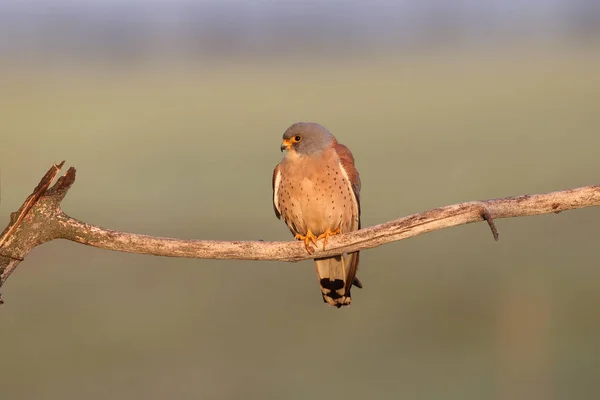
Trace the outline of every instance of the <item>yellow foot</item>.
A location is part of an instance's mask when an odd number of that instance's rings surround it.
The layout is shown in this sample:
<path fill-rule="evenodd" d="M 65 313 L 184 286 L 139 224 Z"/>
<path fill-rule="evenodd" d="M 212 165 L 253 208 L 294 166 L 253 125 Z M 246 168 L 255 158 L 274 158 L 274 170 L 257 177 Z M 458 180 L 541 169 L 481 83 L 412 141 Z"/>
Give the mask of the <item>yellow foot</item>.
<path fill-rule="evenodd" d="M 328 227 L 326 231 L 317 237 L 317 240 L 322 239 L 324 239 L 323 248 L 324 251 L 325 249 L 326 244 L 327 246 L 329 236 L 332 236 L 340 233 L 340 229 L 339 227 L 332 231 L 331 231 Z"/>
<path fill-rule="evenodd" d="M 309 228 L 306 235 L 295 234 L 296 239 L 304 241 L 307 252 L 310 254 L 314 253 L 314 249 L 311 247 L 310 242 L 312 242 L 315 246 L 318 239 L 311 231 Z"/>

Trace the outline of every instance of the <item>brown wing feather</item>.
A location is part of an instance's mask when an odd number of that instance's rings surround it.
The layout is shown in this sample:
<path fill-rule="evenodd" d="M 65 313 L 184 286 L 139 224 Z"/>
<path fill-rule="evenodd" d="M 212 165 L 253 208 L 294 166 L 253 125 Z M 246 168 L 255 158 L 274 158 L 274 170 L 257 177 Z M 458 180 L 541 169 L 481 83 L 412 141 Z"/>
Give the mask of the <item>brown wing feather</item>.
<path fill-rule="evenodd" d="M 281 219 L 281 214 L 277 207 L 278 199 L 276 195 L 276 186 L 275 188 L 277 177 L 280 173 L 280 168 L 279 163 L 275 168 L 273 172 L 272 181 L 272 187 L 273 195 L 272 193 L 273 199 L 273 207 L 275 214 L 278 219 Z"/>
<path fill-rule="evenodd" d="M 354 158 L 350 150 L 342 144 L 336 143 L 334 147 L 340 159 L 342 168 L 344 169 L 349 178 L 357 204 L 358 212 L 357 218 L 358 222 L 357 229 L 361 229 L 361 216 L 360 195 L 361 185 L 360 176 L 354 164 Z M 348 254 L 350 261 L 346 283 L 346 290 L 349 290 L 352 284 L 362 289 L 362 285 L 356 276 L 359 262 L 359 252 L 358 252 Z"/>
<path fill-rule="evenodd" d="M 334 147 L 341 161 L 342 168 L 345 170 L 350 180 L 355 198 L 357 202 L 358 208 L 358 228 L 360 229 L 361 225 L 360 220 L 361 213 L 360 198 L 361 183 L 360 176 L 354 164 L 354 158 L 350 150 L 346 146 L 339 143 L 335 143 Z"/>

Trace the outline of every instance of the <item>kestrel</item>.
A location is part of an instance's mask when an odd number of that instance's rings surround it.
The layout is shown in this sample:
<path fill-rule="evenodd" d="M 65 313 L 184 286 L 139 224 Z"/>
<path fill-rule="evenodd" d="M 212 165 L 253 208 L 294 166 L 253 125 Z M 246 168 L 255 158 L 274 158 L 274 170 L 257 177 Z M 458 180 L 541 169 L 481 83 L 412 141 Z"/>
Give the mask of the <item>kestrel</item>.
<path fill-rule="evenodd" d="M 304 241 L 307 250 L 311 255 L 314 251 L 310 243 L 316 245 L 318 240 L 323 239 L 324 248 L 330 236 L 360 229 L 360 190 L 361 186 L 359 174 L 354 164 L 354 157 L 347 147 L 337 142 L 336 138 L 324 127 L 316 123 L 299 122 L 290 126 L 283 135 L 281 151 L 288 150 L 274 170 L 272 182 L 274 211 L 278 219 L 282 218 L 296 239 Z M 362 285 L 356 276 L 359 260 L 359 251 L 334 257 L 320 258 L 314 260 L 324 302 L 339 308 L 350 304 L 352 284 L 362 289 Z"/>

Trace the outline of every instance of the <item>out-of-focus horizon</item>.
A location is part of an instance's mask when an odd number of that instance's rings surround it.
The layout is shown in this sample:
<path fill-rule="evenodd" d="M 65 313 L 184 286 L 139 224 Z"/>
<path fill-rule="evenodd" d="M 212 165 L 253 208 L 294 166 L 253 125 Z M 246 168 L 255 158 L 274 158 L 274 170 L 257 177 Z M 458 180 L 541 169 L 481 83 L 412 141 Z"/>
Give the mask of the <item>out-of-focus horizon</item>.
<path fill-rule="evenodd" d="M 500 45 L 545 42 L 566 45 L 597 45 L 600 34 L 600 3 L 593 0 L 478 1 L 474 0 L 445 1 L 441 0 L 361 1 L 244 1 L 240 0 L 218 1 L 73 1 L 12 1 L 0 3 L 0 56 L 5 60 L 19 60 L 51 56 L 55 60 L 76 59 L 133 61 L 168 55 L 193 60 L 222 55 L 271 56 L 356 54 L 362 51 L 410 52 L 415 51 L 425 52 L 456 47 L 492 48 Z"/>

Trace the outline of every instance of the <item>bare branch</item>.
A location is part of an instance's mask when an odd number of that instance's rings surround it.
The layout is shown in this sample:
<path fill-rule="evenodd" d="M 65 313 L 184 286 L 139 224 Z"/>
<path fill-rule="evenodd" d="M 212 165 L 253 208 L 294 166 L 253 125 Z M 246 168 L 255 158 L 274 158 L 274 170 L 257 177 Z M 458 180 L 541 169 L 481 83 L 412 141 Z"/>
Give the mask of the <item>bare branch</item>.
<path fill-rule="evenodd" d="M 33 247 L 58 238 L 109 250 L 170 257 L 275 261 L 293 262 L 372 248 L 429 232 L 451 227 L 486 220 L 495 239 L 499 238 L 494 219 L 556 213 L 568 210 L 600 205 L 600 185 L 590 186 L 544 194 L 527 195 L 482 201 L 468 202 L 434 209 L 350 233 L 330 237 L 326 251 L 320 248 L 308 255 L 302 242 L 294 241 L 281 242 L 188 240 L 150 236 L 111 230 L 83 222 L 68 216 L 62 210 L 60 204 L 75 180 L 75 169 L 71 167 L 51 188 L 50 185 L 65 162 L 51 167 L 34 191 L 17 212 L 11 215 L 11 221 L 0 238 L 0 287 Z"/>

